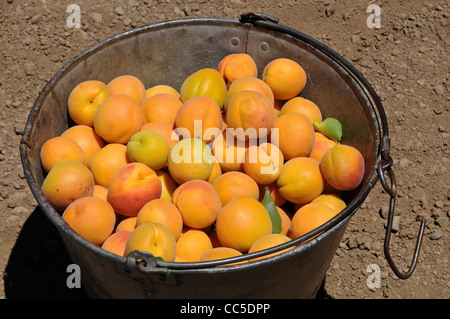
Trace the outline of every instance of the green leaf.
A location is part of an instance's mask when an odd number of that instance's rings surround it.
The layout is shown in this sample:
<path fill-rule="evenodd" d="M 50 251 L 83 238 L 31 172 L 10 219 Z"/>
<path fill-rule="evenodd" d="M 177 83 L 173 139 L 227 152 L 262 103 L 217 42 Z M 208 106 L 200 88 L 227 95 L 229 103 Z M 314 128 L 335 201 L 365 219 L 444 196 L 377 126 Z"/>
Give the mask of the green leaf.
<path fill-rule="evenodd" d="M 265 193 L 264 197 L 261 202 L 264 206 L 270 217 L 272 222 L 272 233 L 281 233 L 282 228 L 281 225 L 281 218 L 275 205 L 270 195 L 270 191 L 268 187 L 266 185 L 265 189 Z"/>
<path fill-rule="evenodd" d="M 338 142 L 340 142 L 340 141 L 342 137 L 342 126 L 340 122 L 336 119 L 334 118 L 326 118 L 326 119 L 319 123 L 320 122 L 313 122 L 313 125 L 315 129 L 329 138 L 330 138 Z"/>

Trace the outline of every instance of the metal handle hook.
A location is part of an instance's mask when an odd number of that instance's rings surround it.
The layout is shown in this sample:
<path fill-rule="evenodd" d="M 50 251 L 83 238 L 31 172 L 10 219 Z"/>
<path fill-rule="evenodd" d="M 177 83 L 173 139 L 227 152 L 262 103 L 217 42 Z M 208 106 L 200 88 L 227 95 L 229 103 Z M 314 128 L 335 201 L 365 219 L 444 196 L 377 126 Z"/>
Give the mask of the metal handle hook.
<path fill-rule="evenodd" d="M 377 170 L 380 181 L 384 189 L 390 196 L 389 210 L 384 245 L 384 250 L 385 256 L 391 268 L 397 277 L 404 279 L 409 278 L 415 270 L 418 260 L 419 253 L 423 237 L 425 225 L 426 223 L 424 218 L 422 219 L 419 230 L 411 264 L 407 272 L 403 273 L 399 271 L 389 252 L 390 239 L 394 214 L 395 204 L 397 192 L 395 175 L 392 169 L 392 159 L 387 151 L 382 153 L 383 158 L 378 164 Z M 384 176 L 384 171 L 387 170 L 391 183 L 389 187 Z"/>

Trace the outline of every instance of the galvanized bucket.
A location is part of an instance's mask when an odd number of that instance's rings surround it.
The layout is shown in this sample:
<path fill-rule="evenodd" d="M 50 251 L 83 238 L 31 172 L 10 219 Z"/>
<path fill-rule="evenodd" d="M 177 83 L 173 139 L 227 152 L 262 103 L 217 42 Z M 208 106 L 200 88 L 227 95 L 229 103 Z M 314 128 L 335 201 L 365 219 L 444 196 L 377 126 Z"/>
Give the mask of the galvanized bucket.
<path fill-rule="evenodd" d="M 88 297 L 96 298 L 315 298 L 349 222 L 379 179 L 390 196 L 390 209 L 385 244 L 386 257 L 396 275 L 408 279 L 416 265 L 424 226 L 422 222 L 410 270 L 405 275 L 398 270 L 389 254 L 389 243 L 396 193 L 392 162 L 389 152 L 389 140 L 387 122 L 383 108 L 373 89 L 355 68 L 338 54 L 321 43 L 298 31 L 279 24 L 276 18 L 257 13 L 245 13 L 240 19 L 208 18 L 182 19 L 148 25 L 115 35 L 89 48 L 64 65 L 50 80 L 41 92 L 30 113 L 20 147 L 22 163 L 29 186 L 41 208 L 57 229 L 72 261 L 80 266 L 82 285 Z M 60 134 L 71 125 L 67 110 L 68 95 L 79 82 L 92 79 L 108 82 L 118 75 L 129 74 L 137 76 L 148 87 L 158 84 L 167 84 L 179 89 L 186 76 L 204 67 L 214 67 L 226 54 L 245 51 L 254 58 L 260 71 L 272 59 L 282 57 L 294 59 L 306 70 L 308 83 L 301 95 L 316 102 L 320 106 L 324 117 L 336 117 L 344 127 L 342 143 L 357 147 L 364 156 L 366 170 L 360 187 L 344 196 L 347 206 L 340 214 L 319 228 L 288 243 L 263 251 L 223 260 L 198 263 L 174 263 L 155 259 L 151 254 L 140 252 L 131 254 L 126 258 L 108 252 L 88 242 L 75 233 L 47 201 L 40 189 L 45 176 L 39 157 L 40 148 L 46 140 Z M 230 266 L 224 264 L 269 254 L 298 244 L 313 237 L 310 241 L 284 253 L 254 262 Z M 386 181 L 386 172 L 390 182 Z"/>

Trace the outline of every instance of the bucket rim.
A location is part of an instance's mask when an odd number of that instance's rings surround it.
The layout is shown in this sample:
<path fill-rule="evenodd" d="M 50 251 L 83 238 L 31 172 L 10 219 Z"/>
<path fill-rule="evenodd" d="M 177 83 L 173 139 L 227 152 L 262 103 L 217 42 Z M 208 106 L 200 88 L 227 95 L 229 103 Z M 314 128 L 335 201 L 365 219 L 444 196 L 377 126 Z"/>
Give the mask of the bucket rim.
<path fill-rule="evenodd" d="M 94 253 L 120 264 L 126 264 L 126 258 L 109 252 L 89 242 L 77 233 L 62 219 L 60 214 L 53 208 L 45 198 L 31 172 L 31 164 L 27 156 L 27 149 L 30 149 L 29 139 L 33 121 L 38 114 L 43 102 L 57 81 L 75 65 L 81 58 L 94 54 L 103 47 L 120 40 L 151 30 L 183 25 L 210 24 L 238 25 L 250 29 L 255 27 L 260 28 L 265 28 L 278 31 L 302 41 L 313 47 L 339 65 L 354 81 L 356 88 L 372 107 L 377 121 L 381 120 L 381 125 L 377 122 L 376 128 L 380 131 L 377 135 L 377 144 L 375 148 L 375 159 L 380 158 L 380 147 L 384 141 L 384 137 L 388 136 L 386 115 L 379 99 L 375 92 L 368 82 L 358 70 L 340 55 L 327 46 L 315 39 L 295 29 L 269 21 L 253 21 L 249 23 L 238 19 L 219 17 L 198 17 L 196 18 L 182 18 L 158 22 L 138 27 L 118 33 L 104 39 L 82 51 L 67 62 L 54 74 L 44 87 L 33 105 L 27 120 L 20 143 L 20 152 L 22 164 L 27 181 L 33 194 L 44 213 L 59 230 L 74 239 L 76 243 Z M 350 219 L 356 212 L 378 180 L 378 176 L 375 166 L 370 168 L 370 175 L 367 182 L 341 212 L 321 226 L 310 232 L 286 243 L 253 253 L 213 261 L 180 263 L 156 260 L 157 267 L 178 270 L 203 270 L 214 267 L 259 257 L 280 251 L 305 241 L 309 241 L 287 252 L 257 261 L 250 264 L 269 262 L 272 260 L 308 249 L 316 242 L 328 234 L 337 225 Z M 249 266 L 244 264 L 239 264 L 232 267 L 221 267 L 215 268 L 232 269 Z"/>

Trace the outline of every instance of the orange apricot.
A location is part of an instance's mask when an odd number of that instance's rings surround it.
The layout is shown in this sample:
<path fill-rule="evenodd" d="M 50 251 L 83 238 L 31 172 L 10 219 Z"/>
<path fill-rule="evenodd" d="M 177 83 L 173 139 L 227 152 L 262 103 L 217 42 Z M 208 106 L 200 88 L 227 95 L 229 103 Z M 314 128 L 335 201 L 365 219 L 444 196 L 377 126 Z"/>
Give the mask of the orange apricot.
<path fill-rule="evenodd" d="M 333 187 L 339 190 L 352 190 L 359 186 L 363 178 L 365 166 L 364 158 L 357 148 L 347 145 L 337 144 L 329 149 L 323 156 L 320 163 L 320 169 L 325 180 Z"/>
<path fill-rule="evenodd" d="M 228 89 L 233 82 L 238 78 L 246 76 L 257 77 L 258 71 L 256 64 L 253 58 L 249 55 L 245 53 L 234 53 L 226 56 L 219 62 L 217 69 L 224 79 L 226 83 Z"/>
<path fill-rule="evenodd" d="M 253 138 L 260 138 L 268 135 L 275 124 L 276 115 L 272 102 L 263 94 L 256 91 L 245 90 L 237 93 L 236 94 L 229 103 L 226 115 L 226 122 L 229 129 L 233 128 L 232 132 L 238 139 L 245 140 Z"/>
<path fill-rule="evenodd" d="M 183 226 L 183 219 L 181 214 L 177 207 L 169 201 L 162 199 L 154 199 L 145 204 L 141 209 L 137 215 L 136 226 L 146 223 L 158 222 L 168 227 L 173 233 L 176 239 L 178 239 L 181 233 Z"/>
<path fill-rule="evenodd" d="M 107 86 L 113 95 L 117 95 L 124 94 L 134 98 L 139 105 L 145 97 L 146 91 L 144 86 L 140 79 L 135 76 L 131 75 L 121 75 L 111 80 L 107 85 Z"/>
<path fill-rule="evenodd" d="M 49 172 L 54 165 L 64 160 L 74 160 L 85 164 L 85 157 L 84 153 L 82 149 L 76 142 L 71 139 L 67 137 L 58 136 L 49 139 L 44 143 L 40 151 L 40 157 L 41 163 L 45 171 Z"/>
<path fill-rule="evenodd" d="M 82 82 L 75 86 L 75 87 L 71 92 L 68 99 L 68 112 L 70 117 L 75 123 L 92 127 L 95 114 L 98 108 L 106 98 L 108 98 L 112 93 L 103 81 L 93 80 L 88 80 Z"/>
<path fill-rule="evenodd" d="M 64 160 L 53 166 L 53 167 L 46 176 L 41 187 L 43 194 L 54 208 L 59 211 L 63 211 L 69 205 L 74 201 L 79 198 L 93 195 L 94 187 L 94 179 L 92 174 L 84 164 L 78 161 L 70 160 Z"/>
<path fill-rule="evenodd" d="M 131 252 L 136 250 L 150 253 L 155 257 L 159 257 L 166 261 L 175 261 L 177 251 L 176 240 L 171 230 L 165 225 L 158 223 L 145 223 L 136 227 L 132 232 L 126 244 L 125 253 L 126 257 Z"/>
<path fill-rule="evenodd" d="M 242 253 L 235 249 L 228 247 L 215 247 L 205 252 L 199 257 L 199 261 L 207 261 L 224 259 L 239 256 L 243 255 L 242 254 Z M 245 263 L 248 261 L 242 261 L 240 262 L 222 265 L 225 266 Z"/>
<path fill-rule="evenodd" d="M 321 111 L 317 105 L 312 101 L 308 99 L 301 97 L 294 97 L 287 101 L 286 101 L 280 111 L 280 116 L 294 112 L 300 113 L 304 115 L 312 122 L 318 122 L 318 123 L 322 122 L 322 115 Z"/>
<path fill-rule="evenodd" d="M 182 135 L 189 133 L 189 135 L 184 137 L 198 138 L 202 140 L 206 143 L 209 143 L 214 140 L 216 136 L 220 135 L 222 131 L 222 117 L 220 109 L 216 102 L 213 99 L 206 96 L 196 96 L 185 101 L 179 108 L 175 118 L 175 127 L 179 130 Z"/>
<path fill-rule="evenodd" d="M 143 163 L 136 162 L 128 164 L 118 169 L 111 179 L 108 189 L 108 201 L 117 213 L 127 216 L 136 216 L 142 207 L 148 202 L 153 199 L 160 198 L 162 190 L 161 180 L 157 177 L 156 172 Z"/>
<path fill-rule="evenodd" d="M 160 93 L 165 93 L 170 94 L 179 99 L 180 99 L 180 93 L 174 88 L 168 85 L 159 84 L 146 89 L 146 93 L 145 97 L 147 98 Z"/>
<path fill-rule="evenodd" d="M 173 203 L 178 208 L 182 215 L 184 224 L 190 227 L 198 229 L 208 227 L 214 223 L 221 208 L 221 200 L 214 187 L 209 182 L 201 180 L 191 180 L 180 185 L 173 194 Z"/>
<path fill-rule="evenodd" d="M 85 125 L 76 125 L 69 128 L 61 134 L 62 137 L 66 137 L 71 139 L 79 145 L 83 151 L 85 159 L 85 164 L 88 165 L 91 157 L 100 149 L 104 147 L 106 143 L 102 140 L 92 127 Z"/>
<path fill-rule="evenodd" d="M 122 94 L 109 96 L 99 107 L 94 118 L 94 129 L 97 134 L 108 143 L 127 143 L 132 136 L 139 131 L 142 124 L 143 118 L 141 109 L 137 101 L 128 95 Z"/>
<path fill-rule="evenodd" d="M 284 156 L 285 161 L 298 157 L 309 156 L 314 145 L 315 137 L 314 132 L 315 134 L 314 128 L 310 121 L 303 115 L 298 113 L 291 113 L 277 117 L 274 126 L 272 130 L 271 139 L 271 143 L 279 147 Z"/>
<path fill-rule="evenodd" d="M 284 162 L 284 156 L 278 147 L 270 143 L 263 143 L 258 146 L 251 146 L 247 149 L 243 166 L 245 173 L 255 180 L 259 184 L 267 185 L 276 181 L 280 175 Z"/>
<path fill-rule="evenodd" d="M 89 164 L 89 168 L 93 175 L 95 180 L 95 183 L 103 186 L 108 187 L 111 179 L 115 172 L 121 167 L 127 164 L 131 163 L 131 159 L 128 157 L 126 145 L 116 143 L 112 143 L 106 145 L 95 153 L 91 158 Z"/>
<path fill-rule="evenodd" d="M 171 94 L 165 93 L 159 93 L 146 98 L 141 102 L 141 107 L 143 115 L 143 124 L 150 122 L 162 122 L 166 124 L 172 128 L 174 124 L 176 115 L 178 110 L 182 104 L 180 99 Z"/>
<path fill-rule="evenodd" d="M 336 214 L 342 211 L 346 206 L 346 204 L 342 197 L 336 194 L 321 194 L 313 200 L 312 199 L 311 203 L 321 203 L 335 210 Z"/>
<path fill-rule="evenodd" d="M 233 248 L 243 253 L 249 250 L 252 245 L 260 238 L 271 233 L 272 233 L 272 222 L 264 206 L 257 200 L 251 197 L 245 196 L 240 196 L 233 199 L 224 206 L 222 208 L 217 218 L 216 225 L 216 230 L 219 240 L 223 246 Z"/>
<path fill-rule="evenodd" d="M 322 193 L 324 185 L 323 178 L 320 171 L 319 162 L 313 159 L 306 157 L 298 157 L 287 161 L 284 165 L 277 183 L 280 194 L 290 202 L 301 204 L 307 203 L 311 201 Z"/>
<path fill-rule="evenodd" d="M 92 196 L 98 197 L 106 201 L 107 201 L 108 188 L 98 184 L 95 184 L 94 187 L 93 194 Z"/>
<path fill-rule="evenodd" d="M 320 203 L 308 203 L 301 207 L 294 215 L 291 221 L 291 228 L 289 237 L 292 239 L 302 236 L 319 227 L 328 221 L 336 215 L 336 212 L 332 209 L 325 205 Z"/>
<path fill-rule="evenodd" d="M 262 237 L 255 242 L 250 248 L 248 252 L 249 253 L 260 251 L 280 245 L 287 242 L 292 239 L 283 234 L 279 234 L 273 233 L 274 234 L 269 234 Z M 293 246 L 287 248 L 280 251 L 258 257 L 253 258 L 249 260 L 250 262 L 259 260 L 271 257 L 288 251 L 294 248 Z"/>
<path fill-rule="evenodd" d="M 190 229 L 182 234 L 178 239 L 176 243 L 177 252 L 177 256 L 188 262 L 198 262 L 201 255 L 213 248 L 211 241 L 206 233 L 202 230 Z"/>
<path fill-rule="evenodd" d="M 251 177 L 246 174 L 242 172 L 235 171 L 231 171 L 223 174 L 216 179 L 212 185 L 216 191 L 221 201 L 222 206 L 224 206 L 234 198 L 240 196 L 246 196 L 259 200 L 259 189 L 258 185 Z"/>
<path fill-rule="evenodd" d="M 82 237 L 94 245 L 101 246 L 104 242 L 113 232 L 116 220 L 116 216 L 113 209 L 109 203 L 97 197 L 91 196 L 85 196 L 74 201 L 64 210 L 62 217 L 71 227 L 72 229 Z"/>
<path fill-rule="evenodd" d="M 262 80 L 272 89 L 275 99 L 288 100 L 300 94 L 306 85 L 307 77 L 305 71 L 298 63 L 291 59 L 283 58 L 277 58 L 268 63 L 265 67 L 262 74 Z"/>
<path fill-rule="evenodd" d="M 246 151 L 248 148 L 248 143 L 242 140 L 238 140 L 231 132 L 227 127 L 214 141 L 212 145 L 212 152 L 220 167 L 223 172 L 234 171 L 240 171 L 244 172 L 243 163 L 244 165 Z"/>
<path fill-rule="evenodd" d="M 237 93 L 245 90 L 256 91 L 265 95 L 271 102 L 273 106 L 274 102 L 274 98 L 273 93 L 270 87 L 262 80 L 256 77 L 248 76 L 244 76 L 246 77 L 241 77 L 235 80 L 230 86 L 226 94 L 224 105 L 224 111 L 227 112 L 228 108 L 230 102 Z"/>
<path fill-rule="evenodd" d="M 104 242 L 101 247 L 103 249 L 120 256 L 126 257 L 125 252 L 126 244 L 132 232 L 133 231 L 120 231 L 118 232 L 112 233 Z"/>
<path fill-rule="evenodd" d="M 119 215 L 120 216 L 123 218 L 117 225 L 115 231 L 115 232 L 126 231 L 132 231 L 136 228 L 137 224 L 136 226 L 137 217 L 134 216 L 130 217 L 123 216 Z"/>
<path fill-rule="evenodd" d="M 313 147 L 309 155 L 309 157 L 313 158 L 319 161 L 320 162 L 323 156 L 326 152 L 329 149 L 335 145 L 337 144 L 334 140 L 330 139 L 323 134 L 319 132 L 315 132 L 315 136 L 314 143 Z"/>
<path fill-rule="evenodd" d="M 172 202 L 172 197 L 174 192 L 178 186 L 177 184 L 171 176 L 171 175 L 166 172 L 162 170 L 157 170 L 156 173 L 161 182 L 162 188 L 161 199 L 164 199 L 170 202 Z"/>

